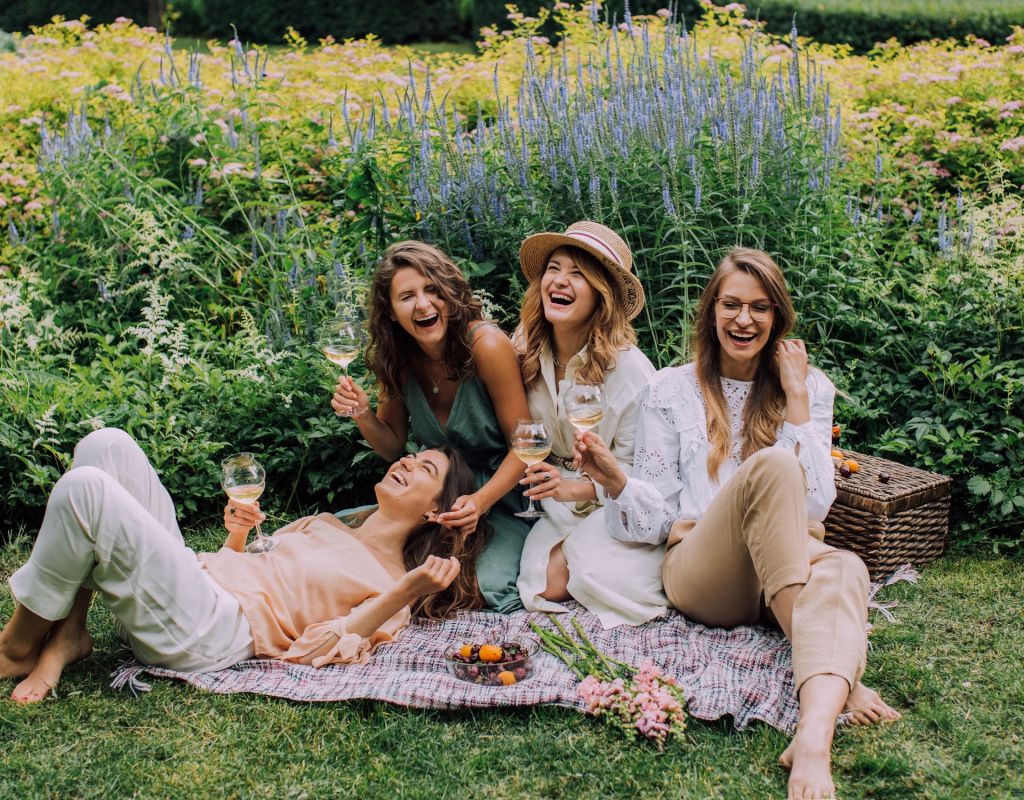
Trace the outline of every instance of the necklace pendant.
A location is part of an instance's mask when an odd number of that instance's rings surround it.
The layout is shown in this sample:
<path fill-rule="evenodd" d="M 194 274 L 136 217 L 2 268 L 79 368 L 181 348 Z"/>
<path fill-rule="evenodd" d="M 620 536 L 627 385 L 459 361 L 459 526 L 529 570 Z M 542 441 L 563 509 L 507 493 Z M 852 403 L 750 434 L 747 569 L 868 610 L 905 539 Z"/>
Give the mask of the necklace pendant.
<path fill-rule="evenodd" d="M 432 388 L 432 392 L 435 396 L 439 393 L 439 387 L 435 384 Z"/>

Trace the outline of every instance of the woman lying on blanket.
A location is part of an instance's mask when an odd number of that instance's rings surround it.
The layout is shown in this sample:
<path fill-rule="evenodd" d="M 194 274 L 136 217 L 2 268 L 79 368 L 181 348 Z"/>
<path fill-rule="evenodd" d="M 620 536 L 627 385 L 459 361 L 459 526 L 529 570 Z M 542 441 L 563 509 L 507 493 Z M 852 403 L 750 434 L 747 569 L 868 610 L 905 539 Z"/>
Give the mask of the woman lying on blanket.
<path fill-rule="evenodd" d="M 761 251 L 736 248 L 719 265 L 700 299 L 695 327 L 694 363 L 660 371 L 644 391 L 636 440 L 637 459 L 632 477 L 626 475 L 601 437 L 588 433 L 577 438 L 584 468 L 613 497 L 606 514 L 611 534 L 625 542 L 667 543 L 663 580 L 670 603 L 689 617 L 708 626 L 730 627 L 773 618 L 792 642 L 794 678 L 801 714 L 795 737 L 780 759 L 790 769 L 789 798 L 827 798 L 836 794 L 831 776 L 830 749 L 837 716 L 846 710 L 857 724 L 900 718 L 896 712 L 860 682 L 866 659 L 867 570 L 856 555 L 822 544 L 822 522 L 835 495 L 830 446 L 834 387 L 821 371 L 809 367 L 804 343 L 786 338 L 796 319 L 782 273 L 772 259 Z"/>
<path fill-rule="evenodd" d="M 603 415 L 595 430 L 609 443 L 612 455 L 624 470 L 632 465 L 639 394 L 655 369 L 636 345 L 631 323 L 645 304 L 642 286 L 632 272 L 632 257 L 626 242 L 604 225 L 577 221 L 563 233 L 540 233 L 525 239 L 520 252 L 521 268 L 530 282 L 522 304 L 521 325 L 514 340 L 521 355 L 531 417 L 543 420 L 552 444 L 552 457 L 531 467 L 522 483 L 531 484 L 528 495 L 541 500 L 546 516 L 537 521 L 524 547 L 518 586 L 524 604 L 528 610 L 565 611 L 561 602 L 573 597 L 598 617 L 606 628 L 622 624 L 640 624 L 665 613 L 667 606 L 661 583 L 662 546 L 620 542 L 609 537 L 603 515 L 596 512 L 605 497 L 592 480 L 577 478 L 572 463 L 574 430 L 564 411 L 565 399 L 573 381 L 601 385 L 604 399 Z"/>
<path fill-rule="evenodd" d="M 472 533 L 485 513 L 492 531 L 477 565 L 477 579 L 488 608 L 507 613 L 521 608 L 516 582 L 521 550 L 530 527 L 513 515 L 524 507 L 518 483 L 523 467 L 509 449 L 508 439 L 518 419 L 527 416 L 527 406 L 516 354 L 507 336 L 494 323 L 483 320 L 482 307 L 459 268 L 439 248 L 412 240 L 391 245 L 379 264 L 370 291 L 368 365 L 376 376 L 382 393 L 375 413 L 370 413 L 370 400 L 362 388 L 345 375 L 339 378 L 331 404 L 338 415 L 352 416 L 362 435 L 381 457 L 391 460 L 403 453 L 409 433 L 421 447 L 455 446 L 466 456 L 477 485 L 439 515 L 440 524 Z"/>
<path fill-rule="evenodd" d="M 21 702 L 39 702 L 55 687 L 65 666 L 89 655 L 92 646 L 85 622 L 92 590 L 102 593 L 134 655 L 145 663 L 190 672 L 219 670 L 254 656 L 320 666 L 332 663 L 365 662 L 375 647 L 398 636 L 415 613 L 438 618 L 460 609 L 480 607 L 473 569 L 479 537 L 468 537 L 437 524 L 437 511 L 473 489 L 473 477 L 458 452 L 448 448 L 428 450 L 399 459 L 375 487 L 379 508 L 354 531 L 329 514 L 300 519 L 278 531 L 278 547 L 260 556 L 243 551 L 249 530 L 264 518 L 257 505 L 228 504 L 223 518 L 229 534 L 220 552 L 196 554 L 187 548 L 177 525 L 172 502 L 138 443 L 120 429 L 103 429 L 87 435 L 76 447 L 72 469 L 59 479 L 50 496 L 41 528 L 29 560 L 9 580 L 18 607 L 0 635 L 0 678 L 29 676 L 15 687 L 11 698 Z"/>

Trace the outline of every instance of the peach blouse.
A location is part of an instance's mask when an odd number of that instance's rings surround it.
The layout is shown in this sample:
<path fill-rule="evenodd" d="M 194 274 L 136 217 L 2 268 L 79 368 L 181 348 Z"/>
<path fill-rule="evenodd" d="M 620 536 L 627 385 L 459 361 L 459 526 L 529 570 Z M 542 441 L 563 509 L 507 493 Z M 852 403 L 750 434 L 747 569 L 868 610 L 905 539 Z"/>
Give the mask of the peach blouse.
<path fill-rule="evenodd" d="M 252 628 L 255 656 L 321 666 L 332 663 L 366 663 L 377 645 L 392 641 L 410 623 L 410 610 L 405 606 L 367 639 L 347 630 L 348 615 L 361 604 L 392 588 L 396 581 L 352 532 L 333 516 L 327 513 L 299 519 L 275 532 L 279 543 L 273 551 L 259 556 L 223 548 L 215 553 L 199 553 L 199 558 L 212 577 L 238 600 Z"/>

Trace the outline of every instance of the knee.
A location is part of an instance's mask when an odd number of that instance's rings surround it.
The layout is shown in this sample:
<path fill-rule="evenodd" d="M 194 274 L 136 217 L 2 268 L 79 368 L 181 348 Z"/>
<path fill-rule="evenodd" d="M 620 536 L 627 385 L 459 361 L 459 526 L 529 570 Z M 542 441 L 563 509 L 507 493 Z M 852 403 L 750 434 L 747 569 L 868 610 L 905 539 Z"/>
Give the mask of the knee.
<path fill-rule="evenodd" d="M 868 571 L 862 559 L 854 553 L 846 550 L 834 549 L 821 561 L 832 565 L 832 570 L 836 580 L 842 585 L 844 589 L 858 595 L 863 595 L 866 599 L 870 586 L 870 579 Z M 813 570 L 815 565 L 811 565 Z"/>
<path fill-rule="evenodd" d="M 67 504 L 86 497 L 94 496 L 97 491 L 102 491 L 108 481 L 113 479 L 103 470 L 97 467 L 87 466 L 76 466 L 60 477 L 51 492 L 49 504 Z"/>
<path fill-rule="evenodd" d="M 74 467 L 89 466 L 97 466 L 112 454 L 134 451 L 139 449 L 137 442 L 124 430 L 112 427 L 107 427 L 92 432 L 80 440 L 74 451 Z"/>
<path fill-rule="evenodd" d="M 747 458 L 742 467 L 751 481 L 777 480 L 797 481 L 802 484 L 803 480 L 802 468 L 797 457 L 792 451 L 778 447 L 767 447 L 758 451 Z"/>

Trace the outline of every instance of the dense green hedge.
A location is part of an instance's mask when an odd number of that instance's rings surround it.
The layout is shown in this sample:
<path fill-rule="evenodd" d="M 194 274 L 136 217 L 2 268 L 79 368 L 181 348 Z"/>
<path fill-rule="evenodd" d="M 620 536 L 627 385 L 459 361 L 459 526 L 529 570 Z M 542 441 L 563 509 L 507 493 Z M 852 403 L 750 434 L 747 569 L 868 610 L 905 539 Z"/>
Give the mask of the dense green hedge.
<path fill-rule="evenodd" d="M 141 24 L 145 24 L 147 16 L 147 0 L 4 0 L 0 5 L 0 30 L 15 31 L 23 31 L 28 29 L 30 25 L 40 25 L 46 23 L 55 15 L 61 15 L 69 19 L 76 19 L 82 15 L 88 15 L 95 23 L 110 22 L 120 16 L 129 17 Z"/>
<path fill-rule="evenodd" d="M 388 0 L 367 4 L 354 0 L 297 0 L 289 4 L 276 0 L 172 0 L 173 31 L 183 35 L 208 34 L 223 39 L 230 38 L 233 24 L 244 39 L 259 42 L 278 42 L 290 25 L 312 41 L 329 35 L 339 40 L 373 33 L 387 43 L 474 38 L 481 27 L 488 25 L 503 27 L 506 19 L 506 0 Z M 146 23 L 147 1 L 142 0 L 10 0 L 0 6 L 0 30 L 17 31 L 46 23 L 57 13 L 71 20 L 85 14 L 95 22 L 109 22 L 120 16 L 130 17 L 142 25 Z M 669 5 L 668 0 L 639 0 L 630 4 L 633 14 L 651 13 Z M 683 0 L 675 6 L 688 22 L 697 20 L 701 14 L 698 0 Z M 526 0 L 517 4 L 525 14 L 535 14 L 541 6 L 554 4 L 541 0 Z M 625 0 L 614 0 L 606 5 L 609 18 L 623 19 Z"/>
<path fill-rule="evenodd" d="M 261 42 L 278 42 L 290 24 L 311 40 L 329 35 L 339 40 L 373 33 L 388 43 L 473 38 L 482 25 L 503 25 L 507 13 L 505 0 L 384 0 L 369 4 L 354 0 L 296 0 L 290 4 L 275 0 L 180 0 L 171 3 L 178 16 L 173 26 L 179 34 L 209 34 L 226 39 L 233 23 L 244 38 Z M 767 0 L 748 4 L 750 16 L 762 18 L 772 32 L 788 33 L 795 15 L 801 33 L 819 41 L 850 44 L 858 51 L 869 51 L 876 43 L 894 37 L 903 43 L 938 38 L 964 38 L 969 34 L 1000 43 L 1015 25 L 1024 25 L 1024 0 L 902 0 L 896 4 L 872 0 Z M 147 0 L 9 0 L 0 6 L 0 30 L 25 30 L 31 25 L 42 24 L 58 13 L 71 19 L 87 13 L 95 22 L 108 22 L 121 15 L 145 24 Z M 691 23 L 700 17 L 700 0 L 682 0 L 671 5 Z M 648 14 L 671 4 L 666 0 L 635 0 L 629 4 L 633 14 Z M 601 13 L 622 20 L 625 0 L 611 0 Z M 517 5 L 525 14 L 535 14 L 540 7 L 554 4 L 540 0 L 525 0 Z"/>
<path fill-rule="evenodd" d="M 971 34 L 994 43 L 1003 43 L 1014 25 L 1024 25 L 1024 0 L 901 0 L 897 2 L 883 2 L 879 0 L 830 0 L 826 3 L 819 0 L 764 0 L 748 4 L 751 16 L 757 13 L 772 32 L 785 33 L 791 29 L 794 17 L 801 34 L 822 42 L 850 44 L 856 50 L 865 52 L 873 48 L 875 44 L 893 38 L 904 43 L 933 39 L 957 38 L 962 39 Z"/>

